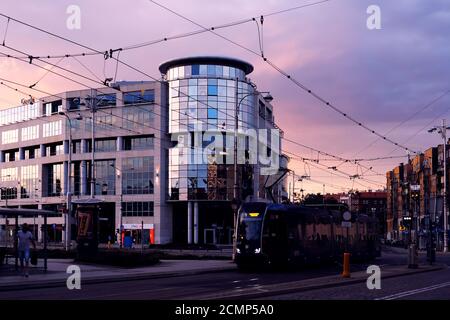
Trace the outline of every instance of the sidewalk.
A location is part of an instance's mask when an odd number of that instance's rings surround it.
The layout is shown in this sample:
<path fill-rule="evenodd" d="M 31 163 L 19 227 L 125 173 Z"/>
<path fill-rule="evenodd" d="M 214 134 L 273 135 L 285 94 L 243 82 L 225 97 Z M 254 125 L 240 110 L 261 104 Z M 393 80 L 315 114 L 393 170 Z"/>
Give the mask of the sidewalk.
<path fill-rule="evenodd" d="M 367 281 L 369 275 L 364 271 L 351 273 L 351 278 L 344 278 L 340 275 L 326 276 L 285 283 L 266 285 L 236 290 L 236 289 L 218 292 L 213 294 L 201 295 L 190 297 L 193 300 L 218 300 L 255 299 L 304 291 L 314 290 L 363 283 Z M 385 279 L 410 275 L 441 270 L 448 267 L 445 265 L 439 265 L 421 265 L 416 269 L 410 269 L 405 266 L 381 266 L 381 278 Z"/>
<path fill-rule="evenodd" d="M 71 259 L 52 259 L 48 261 L 48 271 L 44 274 L 42 264 L 30 269 L 30 278 L 25 278 L 12 269 L 2 272 L 0 271 L 0 291 L 15 290 L 19 290 L 27 288 L 42 288 L 66 286 L 66 282 L 70 274 L 66 273 L 67 267 L 71 265 L 76 265 L 80 267 L 82 284 L 92 283 L 113 282 L 179 276 L 208 273 L 235 270 L 236 268 L 235 264 L 228 260 L 161 260 L 159 264 L 147 267 L 131 268 L 124 268 L 76 263 Z"/>

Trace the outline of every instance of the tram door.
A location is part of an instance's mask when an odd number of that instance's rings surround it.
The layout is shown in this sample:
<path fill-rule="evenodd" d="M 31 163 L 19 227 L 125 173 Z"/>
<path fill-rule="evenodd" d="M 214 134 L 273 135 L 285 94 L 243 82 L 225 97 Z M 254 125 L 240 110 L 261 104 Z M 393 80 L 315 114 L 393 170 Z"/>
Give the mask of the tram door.
<path fill-rule="evenodd" d="M 263 241 L 264 253 L 266 253 L 273 264 L 283 264 L 287 262 L 288 256 L 288 246 L 287 227 L 284 215 L 278 212 L 268 212 L 264 225 L 263 234 Z"/>

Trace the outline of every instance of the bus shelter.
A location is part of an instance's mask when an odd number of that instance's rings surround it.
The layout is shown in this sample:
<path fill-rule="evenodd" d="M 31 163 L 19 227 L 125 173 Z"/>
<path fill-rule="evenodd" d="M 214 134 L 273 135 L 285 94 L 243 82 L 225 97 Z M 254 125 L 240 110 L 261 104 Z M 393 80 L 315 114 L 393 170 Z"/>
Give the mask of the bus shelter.
<path fill-rule="evenodd" d="M 14 256 L 15 264 L 15 268 L 18 269 L 19 252 L 18 251 L 18 239 L 17 235 L 20 228 L 19 223 L 19 217 L 24 217 L 22 218 L 37 216 L 42 216 L 44 220 L 44 224 L 43 226 L 44 230 L 47 230 L 47 219 L 49 215 L 55 215 L 57 212 L 47 210 L 33 209 L 4 208 L 0 208 L 0 216 L 6 217 L 6 219 L 14 219 L 13 245 Z M 47 261 L 48 253 L 47 249 L 48 237 L 47 232 L 43 232 L 43 251 L 44 267 L 44 271 L 47 271 Z"/>

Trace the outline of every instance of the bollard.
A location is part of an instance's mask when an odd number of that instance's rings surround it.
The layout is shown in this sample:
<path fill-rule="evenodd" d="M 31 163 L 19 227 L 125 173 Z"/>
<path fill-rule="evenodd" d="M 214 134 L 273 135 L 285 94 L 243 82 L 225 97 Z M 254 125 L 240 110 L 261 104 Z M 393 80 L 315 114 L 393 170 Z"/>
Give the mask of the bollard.
<path fill-rule="evenodd" d="M 411 244 L 409 247 L 408 256 L 408 268 L 414 269 L 418 268 L 417 260 L 418 256 L 417 257 L 417 252 L 415 244 Z"/>
<path fill-rule="evenodd" d="M 342 276 L 344 278 L 350 278 L 350 253 L 344 253 L 343 267 L 343 271 Z"/>

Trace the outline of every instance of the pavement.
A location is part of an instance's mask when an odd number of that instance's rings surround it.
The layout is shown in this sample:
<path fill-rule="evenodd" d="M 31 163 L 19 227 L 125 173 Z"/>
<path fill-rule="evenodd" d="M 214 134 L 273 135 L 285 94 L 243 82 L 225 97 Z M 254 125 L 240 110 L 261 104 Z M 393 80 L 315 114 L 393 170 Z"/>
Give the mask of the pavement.
<path fill-rule="evenodd" d="M 230 260 L 163 260 L 157 265 L 131 269 L 81 264 L 81 290 L 67 290 L 66 280 L 69 275 L 65 272 L 72 260 L 50 260 L 48 273 L 42 274 L 37 268 L 28 279 L 13 274 L 0 272 L 0 299 L 140 299 L 147 300 L 170 299 L 210 300 L 231 299 L 279 299 L 283 300 L 308 299 L 383 299 L 426 297 L 450 298 L 450 255 L 437 255 L 437 263 L 431 266 L 426 263 L 424 254 L 419 254 L 419 269 L 410 269 L 406 267 L 406 249 L 385 247 L 381 258 L 369 264 L 351 264 L 351 278 L 341 278 L 342 266 L 338 264 L 287 271 L 240 272 Z M 378 265 L 381 269 L 382 290 L 368 290 L 366 283 L 368 276 L 367 267 L 372 264 Z"/>
<path fill-rule="evenodd" d="M 113 267 L 109 266 L 77 263 L 70 259 L 49 259 L 47 272 L 44 272 L 42 262 L 35 267 L 30 267 L 30 275 L 27 279 L 21 275 L 19 271 L 15 271 L 13 266 L 3 266 L 0 270 L 4 271 L 0 275 L 0 291 L 15 290 L 22 290 L 32 288 L 44 288 L 61 286 L 66 287 L 66 281 L 70 274 L 66 273 L 68 266 L 75 265 L 80 267 L 81 275 L 83 284 L 101 283 L 108 282 L 116 282 L 167 277 L 189 276 L 190 275 L 215 272 L 222 272 L 230 270 L 236 270 L 236 265 L 229 260 L 161 260 L 158 264 L 146 267 L 130 268 Z"/>

